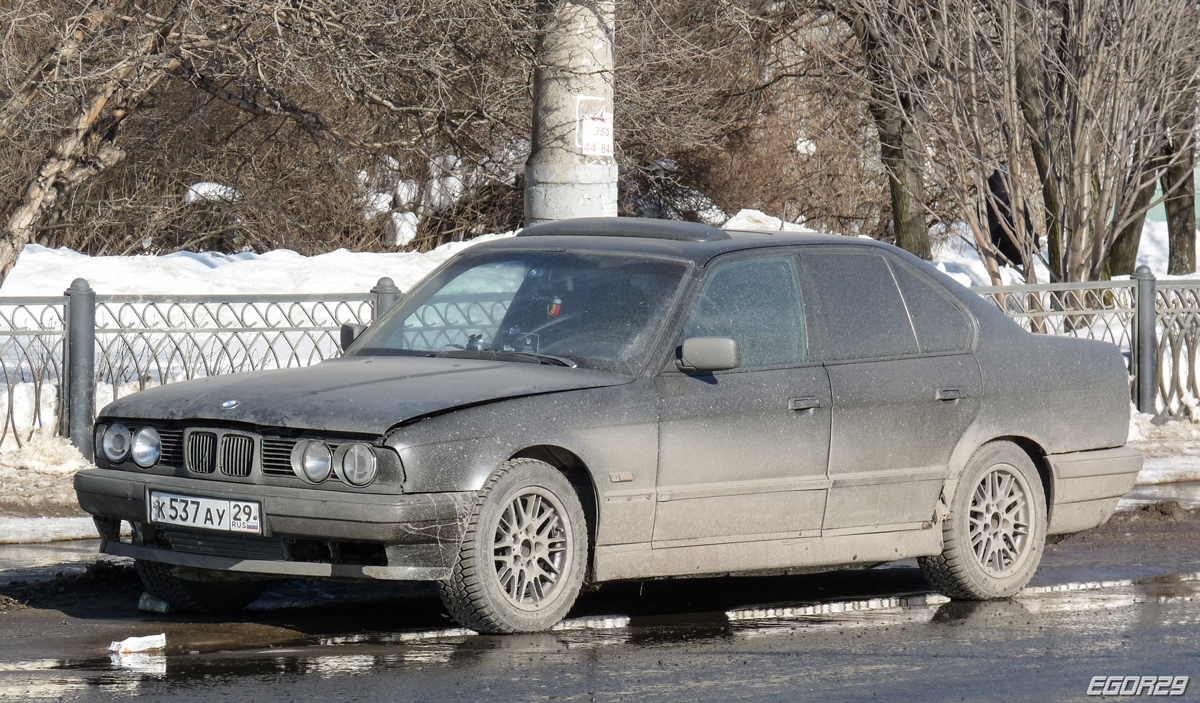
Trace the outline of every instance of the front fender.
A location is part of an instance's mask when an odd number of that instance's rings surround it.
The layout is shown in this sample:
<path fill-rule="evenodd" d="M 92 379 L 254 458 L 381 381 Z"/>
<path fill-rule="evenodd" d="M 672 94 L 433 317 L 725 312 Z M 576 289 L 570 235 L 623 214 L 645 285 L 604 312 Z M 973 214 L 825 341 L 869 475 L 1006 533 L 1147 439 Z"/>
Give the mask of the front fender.
<path fill-rule="evenodd" d="M 640 486 L 653 491 L 657 467 L 657 411 L 649 385 L 640 380 L 628 385 L 563 392 L 507 400 L 460 409 L 396 428 L 384 442 L 398 451 L 405 466 L 405 493 L 479 490 L 500 464 L 528 447 L 546 445 L 560 447 L 578 455 L 587 467 L 600 494 L 610 481 L 610 474 L 634 475 L 632 481 L 621 481 L 623 490 Z"/>

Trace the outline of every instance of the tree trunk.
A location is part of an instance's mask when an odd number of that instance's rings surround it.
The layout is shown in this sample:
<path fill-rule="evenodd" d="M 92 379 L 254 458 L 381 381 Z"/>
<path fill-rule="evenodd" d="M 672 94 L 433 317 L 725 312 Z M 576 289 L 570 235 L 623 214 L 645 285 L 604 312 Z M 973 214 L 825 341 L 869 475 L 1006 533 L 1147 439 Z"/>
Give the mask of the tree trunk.
<path fill-rule="evenodd" d="M 1195 154 L 1193 142 L 1190 138 L 1172 142 L 1168 148 L 1178 151 L 1182 140 L 1184 147 L 1181 152 L 1168 155 L 1170 164 L 1161 177 L 1161 187 L 1165 197 L 1164 204 L 1167 217 L 1169 240 L 1169 252 L 1168 275 L 1184 275 L 1196 272 L 1196 233 Z"/>
<path fill-rule="evenodd" d="M 1108 276 L 1131 275 L 1136 267 L 1137 255 L 1140 245 L 1140 240 L 1146 217 L 1146 211 L 1154 196 L 1154 181 L 1150 180 L 1135 193 L 1133 207 L 1134 219 L 1120 231 L 1110 251 L 1106 269 Z"/>
<path fill-rule="evenodd" d="M 173 48 L 160 45 L 160 36 L 166 36 L 177 27 L 183 3 L 179 3 L 159 26 L 141 35 L 137 44 L 129 47 L 121 61 L 112 66 L 112 76 L 95 90 L 75 118 L 71 130 L 56 143 L 25 190 L 21 203 L 10 215 L 0 241 L 0 283 L 10 273 L 25 245 L 31 241 L 41 223 L 63 193 L 121 161 L 125 154 L 107 139 L 105 135 L 114 135 L 118 126 L 167 73 L 176 69 L 181 61 L 173 53 Z"/>
<path fill-rule="evenodd" d="M 42 56 L 26 74 L 0 106 L 0 136 L 6 135 L 16 119 L 37 94 L 48 74 L 53 73 L 62 62 L 71 60 L 77 53 L 87 31 L 96 28 L 108 20 L 114 10 L 115 2 L 110 2 L 103 10 L 95 11 L 96 1 L 92 0 L 84 7 L 82 11 L 70 20 L 68 28 L 53 47 L 46 51 Z"/>
<path fill-rule="evenodd" d="M 920 162 L 923 153 L 907 121 L 899 115 L 881 115 L 876 119 L 881 145 L 882 160 L 889 176 L 889 185 L 896 245 L 923 259 L 930 260 L 932 255 L 928 229 L 925 222 L 923 172 Z"/>
<path fill-rule="evenodd" d="M 889 64 L 893 58 L 879 40 L 865 16 L 859 15 L 848 20 L 862 47 L 866 74 L 872 87 L 869 107 L 878 131 L 882 160 L 889 177 L 889 188 L 896 245 L 923 259 L 932 260 L 931 246 L 925 220 L 923 159 L 925 152 L 912 126 L 918 122 L 920 106 L 900 87 L 898 93 L 888 89 L 893 72 Z"/>

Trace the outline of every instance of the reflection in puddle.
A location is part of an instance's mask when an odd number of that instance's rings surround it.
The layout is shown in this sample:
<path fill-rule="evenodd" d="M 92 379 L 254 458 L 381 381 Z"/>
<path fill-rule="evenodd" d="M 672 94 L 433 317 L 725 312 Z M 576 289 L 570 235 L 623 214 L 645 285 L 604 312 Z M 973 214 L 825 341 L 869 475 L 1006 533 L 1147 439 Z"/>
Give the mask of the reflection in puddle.
<path fill-rule="evenodd" d="M 1063 594 L 1058 596 L 1024 600 L 1023 604 L 1031 613 L 1054 613 L 1083 612 L 1105 610 L 1112 610 L 1129 607 L 1145 600 L 1131 594 L 1100 594 L 1083 592 L 1079 593 Z"/>
<path fill-rule="evenodd" d="M 798 630 L 815 631 L 838 629 L 870 627 L 880 627 L 893 625 L 926 623 L 932 620 L 939 606 L 933 605 L 909 606 L 883 609 L 876 611 L 814 616 L 804 615 L 786 619 L 754 620 L 742 620 L 733 624 L 732 635 L 744 639 L 773 636 Z"/>
<path fill-rule="evenodd" d="M 1182 507 L 1190 509 L 1200 508 L 1200 481 L 1189 481 L 1162 484 L 1142 485 L 1137 486 L 1119 501 L 1117 509 L 1123 511 L 1135 510 L 1144 506 L 1164 501 L 1171 500 L 1179 502 Z"/>
<path fill-rule="evenodd" d="M 378 665 L 377 657 L 368 655 L 335 655 L 333 656 L 326 656 L 305 660 L 311 673 L 327 676 L 360 673 L 369 671 Z"/>
<path fill-rule="evenodd" d="M 114 653 L 109 655 L 112 668 L 150 676 L 160 677 L 167 675 L 167 657 L 160 653 L 130 653 L 122 654 Z"/>

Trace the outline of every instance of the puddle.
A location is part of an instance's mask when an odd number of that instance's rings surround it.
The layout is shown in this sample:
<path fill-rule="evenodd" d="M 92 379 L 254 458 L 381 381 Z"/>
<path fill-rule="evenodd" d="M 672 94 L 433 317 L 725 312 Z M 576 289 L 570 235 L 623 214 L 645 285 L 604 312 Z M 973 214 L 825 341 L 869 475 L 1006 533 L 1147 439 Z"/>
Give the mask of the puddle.
<path fill-rule="evenodd" d="M 1081 627 L 1116 626 L 1121 619 L 1171 617 L 1173 622 L 1195 623 L 1191 602 L 1200 599 L 1200 573 L 1149 579 L 1071 583 L 1030 589 L 1015 600 L 986 602 L 952 601 L 923 593 L 837 601 L 786 603 L 735 609 L 649 615 L 573 618 L 549 633 L 490 637 L 455 628 L 438 628 L 439 615 L 409 612 L 399 628 L 375 605 L 333 612 L 320 605 L 311 613 L 294 609 L 257 622 L 159 622 L 168 635 L 167 652 L 119 657 L 100 652 L 75 660 L 41 659 L 0 666 L 0 699 L 57 700 L 93 687 L 104 697 L 117 697 L 162 691 L 171 685 L 208 680 L 234 682 L 241 678 L 276 679 L 302 678 L 345 679 L 371 674 L 442 670 L 458 677 L 458 670 L 512 671 L 531 661 L 551 661 L 568 667 L 602 658 L 607 647 L 637 652 L 686 648 L 692 645 L 784 636 L 800 631 L 819 632 L 850 629 L 870 639 L 873 629 L 913 625 L 913 638 L 932 637 L 933 628 L 965 626 L 980 632 L 1030 623 L 1031 617 L 1093 613 L 1097 616 L 1070 619 Z M 275 594 L 281 601 L 297 594 L 315 605 L 324 602 L 304 586 Z M 298 630 L 299 623 L 317 615 L 342 633 L 321 629 Z M 369 610 L 375 622 L 364 624 L 350 616 L 361 610 Z M 435 603 L 424 598 L 407 602 L 402 610 Z M 379 631 L 353 632 L 359 625 Z M 1155 609 L 1154 603 L 1182 604 Z"/>
<path fill-rule="evenodd" d="M 1126 511 L 1135 510 L 1143 506 L 1163 501 L 1173 500 L 1179 502 L 1182 507 L 1190 509 L 1200 509 L 1200 480 L 1152 485 L 1140 485 L 1136 487 L 1118 502 L 1118 510 Z"/>
<path fill-rule="evenodd" d="M 85 564 L 95 560 L 100 554 L 100 540 L 74 540 L 69 542 L 50 542 L 45 545 L 0 545 L 0 579 L 5 578 L 7 571 L 32 569 L 39 566 L 51 566 L 61 564 Z"/>

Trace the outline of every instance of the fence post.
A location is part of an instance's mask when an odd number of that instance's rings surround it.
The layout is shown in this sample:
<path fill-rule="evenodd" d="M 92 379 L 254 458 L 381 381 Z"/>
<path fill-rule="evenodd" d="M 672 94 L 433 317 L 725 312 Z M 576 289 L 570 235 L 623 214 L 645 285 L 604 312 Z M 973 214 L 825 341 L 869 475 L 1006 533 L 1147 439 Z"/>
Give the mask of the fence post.
<path fill-rule="evenodd" d="M 373 319 L 377 320 L 397 302 L 401 294 L 401 291 L 390 277 L 382 277 L 370 291 L 375 296 L 375 300 L 373 314 Z"/>
<path fill-rule="evenodd" d="M 1147 265 L 1140 265 L 1131 276 L 1137 283 L 1136 332 L 1136 349 L 1132 350 L 1133 363 L 1135 371 L 1136 405 L 1140 412 L 1156 414 L 1157 376 L 1157 363 L 1158 347 L 1156 329 L 1157 318 L 1156 305 L 1156 279 Z"/>
<path fill-rule="evenodd" d="M 95 310 L 96 294 L 84 278 L 76 278 L 64 293 L 68 298 L 66 390 L 64 394 L 67 406 L 67 435 L 87 461 L 91 461 L 94 456 L 92 429 L 94 420 L 95 380 L 94 348 L 95 342 Z"/>

